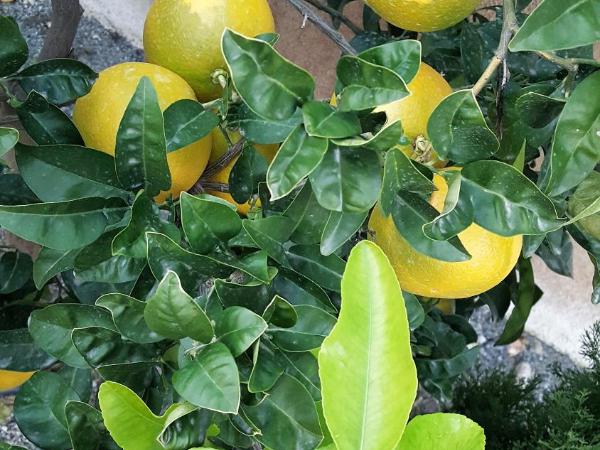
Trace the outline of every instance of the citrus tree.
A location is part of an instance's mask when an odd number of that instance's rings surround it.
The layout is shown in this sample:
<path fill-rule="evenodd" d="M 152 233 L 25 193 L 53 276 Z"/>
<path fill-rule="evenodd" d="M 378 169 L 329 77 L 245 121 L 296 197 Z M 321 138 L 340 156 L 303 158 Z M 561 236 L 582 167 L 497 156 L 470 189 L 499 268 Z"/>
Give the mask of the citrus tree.
<path fill-rule="evenodd" d="M 455 379 L 477 361 L 477 335 L 467 320 L 473 309 L 486 304 L 499 319 L 515 304 L 498 344 L 517 340 L 541 291 L 536 287 L 530 258 L 537 252 L 556 273 L 570 274 L 571 237 L 588 252 L 596 273 L 593 301 L 600 300 L 600 179 L 600 75 L 592 44 L 600 40 L 598 0 L 545 0 L 534 8 L 526 1 L 506 0 L 502 6 L 476 9 L 478 2 L 445 0 L 428 9 L 413 1 L 369 0 L 360 27 L 342 14 L 348 1 L 311 2 L 331 14 L 331 27 L 301 0 L 289 0 L 337 42 L 344 53 L 337 65 L 337 83 L 330 99 L 316 99 L 314 77 L 278 54 L 272 16 L 266 1 L 155 1 L 147 18 L 144 39 L 148 63 L 123 63 L 98 73 L 72 58 L 28 63 L 28 46 L 12 18 L 0 17 L 0 86 L 20 126 L 0 128 L 0 149 L 7 162 L 0 176 L 0 227 L 40 247 L 35 259 L 15 248 L 4 248 L 0 262 L 2 390 L 20 386 L 13 411 L 21 432 L 39 447 L 53 449 L 123 448 L 127 450 L 210 448 L 383 450 L 431 448 L 431 441 L 450 448 L 483 449 L 483 430 L 462 416 L 421 416 L 406 425 L 418 383 L 444 402 Z M 357 33 L 349 44 L 334 27 L 343 22 Z M 98 395 L 92 389 L 94 380 L 101 383 Z M 72 117 L 64 106 L 75 103 Z"/>

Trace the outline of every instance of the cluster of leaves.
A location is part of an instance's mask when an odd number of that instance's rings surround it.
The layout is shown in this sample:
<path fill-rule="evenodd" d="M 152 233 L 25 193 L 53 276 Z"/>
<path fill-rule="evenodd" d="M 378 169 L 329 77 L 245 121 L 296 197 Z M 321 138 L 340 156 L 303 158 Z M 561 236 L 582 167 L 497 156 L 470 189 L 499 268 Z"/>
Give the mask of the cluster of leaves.
<path fill-rule="evenodd" d="M 411 160 L 393 147 L 406 141 L 400 122 L 386 123 L 384 114 L 372 112 L 377 106 L 402 99 L 421 62 L 445 36 L 435 33 L 422 42 L 389 36 L 389 42 L 343 58 L 338 63 L 337 107 L 315 99 L 313 77 L 277 54 L 274 34 L 251 39 L 226 29 L 221 46 L 230 71 L 222 98 L 206 106 L 185 99 L 161 113 L 151 81 L 142 78 L 125 112 L 117 136 L 115 157 L 85 147 L 78 131 L 60 107 L 89 92 L 97 74 L 76 60 L 50 60 L 21 69 L 27 58 L 28 48 L 13 20 L 0 17 L 2 85 L 26 132 L 37 145 L 20 144 L 17 130 L 0 128 L 1 154 L 14 147 L 19 174 L 6 170 L 0 176 L 3 185 L 0 227 L 43 247 L 35 262 L 22 253 L 7 251 L 0 261 L 9 282 L 2 283 L 2 368 L 20 370 L 56 369 L 38 373 L 18 392 L 14 416 L 25 435 L 42 448 L 114 447 L 104 425 L 119 442 L 145 442 L 150 449 L 199 447 L 207 440 L 220 448 L 317 448 L 327 430 L 317 414 L 323 396 L 315 353 L 336 323 L 340 302 L 341 280 L 351 248 L 367 233 L 365 222 L 376 202 L 392 218 L 400 234 L 420 252 L 445 261 L 463 261 L 470 257 L 456 235 L 472 223 L 502 235 L 529 234 L 526 256 L 565 245 L 565 226 L 598 262 L 598 244 L 578 222 L 599 212 L 600 202 L 594 199 L 568 218 L 564 202 L 593 169 L 600 155 L 588 137 L 596 125 L 600 72 L 559 81 L 561 70 L 537 92 L 526 75 L 511 113 L 536 119 L 532 125 L 510 117 L 510 104 L 502 110 L 502 140 L 489 127 L 498 109 L 481 108 L 472 90 L 458 90 L 443 102 L 430 119 L 429 136 L 440 157 L 465 168 L 448 178 L 452 192 L 441 215 L 429 205 L 434 169 Z M 260 199 L 261 207 L 242 220 L 231 205 L 207 194 L 186 194 L 157 205 L 153 198 L 172 184 L 165 156 L 207 135 L 216 127 L 241 130 L 244 148 L 232 171 L 227 189 L 239 203 Z M 462 315 L 441 315 L 431 303 L 406 294 L 412 349 L 422 384 L 443 398 L 453 380 L 476 360 L 475 333 Z M 528 259 L 524 259 L 505 284 L 475 300 L 480 305 L 497 295 L 517 303 L 506 342 L 519 335 L 532 304 L 539 298 Z M 101 415 L 89 394 L 92 372 L 104 379 L 100 397 Z M 251 144 L 280 144 L 280 149 L 270 165 Z M 540 150 L 552 147 L 540 176 L 529 166 Z M 547 141 L 532 143 L 533 131 L 546 127 Z M 28 96 L 20 101 L 11 87 L 16 83 Z M 447 53 L 452 60 L 458 40 L 453 39 Z M 492 104 L 493 91 L 485 91 L 484 99 Z M 126 417 L 144 417 L 143 425 Z M 543 41 L 554 46 L 552 34 Z M 576 10 L 569 21 L 582 16 Z"/>
<path fill-rule="evenodd" d="M 591 364 L 587 369 L 563 369 L 556 367 L 553 374 L 558 383 L 539 398 L 539 379 L 523 380 L 518 378 L 514 372 L 508 372 L 498 369 L 483 371 L 464 377 L 457 383 L 453 398 L 453 410 L 466 415 L 485 428 L 487 440 L 487 448 L 494 450 L 521 449 L 539 448 L 572 450 L 597 448 L 600 443 L 598 432 L 598 424 L 600 420 L 600 323 L 596 323 L 584 336 L 582 352 Z"/>

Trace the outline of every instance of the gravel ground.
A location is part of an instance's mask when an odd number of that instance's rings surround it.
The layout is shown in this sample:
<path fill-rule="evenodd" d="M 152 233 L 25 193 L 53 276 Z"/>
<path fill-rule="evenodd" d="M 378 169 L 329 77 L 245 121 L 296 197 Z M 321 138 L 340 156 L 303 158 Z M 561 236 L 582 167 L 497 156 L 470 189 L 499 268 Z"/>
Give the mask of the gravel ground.
<path fill-rule="evenodd" d="M 548 387 L 553 381 L 548 369 L 552 364 L 558 363 L 566 367 L 574 365 L 570 359 L 532 336 L 527 335 L 512 345 L 505 347 L 494 347 L 494 341 L 501 334 L 503 323 L 492 323 L 488 309 L 482 309 L 475 314 L 472 321 L 480 336 L 479 345 L 481 346 L 480 363 L 482 367 L 495 367 L 516 368 L 518 374 L 523 377 L 539 375 L 543 378 L 542 387 Z M 83 17 L 75 42 L 73 56 L 97 70 L 125 61 L 141 61 L 143 57 L 142 51 L 130 45 L 127 40 L 112 31 L 105 29 L 95 18 Z M 50 0 L 17 0 L 13 3 L 0 3 L 0 15 L 10 15 L 16 19 L 30 46 L 32 58 L 38 53 L 42 45 L 43 38 L 48 28 L 51 15 Z M 13 397 L 5 396 L 0 399 L 0 441 L 31 448 L 35 448 L 24 439 L 13 420 L 11 413 Z"/>

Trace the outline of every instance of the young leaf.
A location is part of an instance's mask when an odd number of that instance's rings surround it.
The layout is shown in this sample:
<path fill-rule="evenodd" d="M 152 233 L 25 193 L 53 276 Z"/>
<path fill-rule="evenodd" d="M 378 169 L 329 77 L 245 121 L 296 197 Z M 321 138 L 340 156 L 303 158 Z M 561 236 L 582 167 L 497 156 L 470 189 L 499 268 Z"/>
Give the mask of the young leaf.
<path fill-rule="evenodd" d="M 421 41 L 407 39 L 405 40 L 394 41 L 371 48 L 360 53 L 359 58 L 380 66 L 385 67 L 393 71 L 403 79 L 406 84 L 410 83 L 416 75 L 419 69 L 421 62 L 421 52 L 422 54 Z"/>
<path fill-rule="evenodd" d="M 29 136 L 39 145 L 65 144 L 78 145 L 85 145 L 79 132 L 73 123 L 65 113 L 58 107 L 49 103 L 44 97 L 35 91 L 31 91 L 24 102 L 19 102 L 14 100 L 10 101 L 11 106 L 15 109 L 21 123 Z"/>
<path fill-rule="evenodd" d="M 344 138 L 360 134 L 362 130 L 358 116 L 349 112 L 342 112 L 327 103 L 316 101 L 311 101 L 304 104 L 302 108 L 305 127 L 308 134 L 311 136 L 323 138 Z"/>
<path fill-rule="evenodd" d="M 74 329 L 89 327 L 102 327 L 113 330 L 115 326 L 110 313 L 104 309 L 82 304 L 56 304 L 35 311 L 31 314 L 29 322 L 29 331 L 35 343 L 45 351 L 72 367 L 83 368 L 89 368 L 88 364 L 75 347 L 71 338 L 71 334 Z"/>
<path fill-rule="evenodd" d="M 227 241 L 237 235 L 242 230 L 242 222 L 239 216 L 231 204 L 211 195 L 194 196 L 183 192 L 180 201 L 182 226 L 189 243 L 196 252 L 204 254 L 211 252 L 219 245 L 225 245 Z"/>
<path fill-rule="evenodd" d="M 65 449 L 70 447 L 70 440 L 67 427 L 67 420 L 65 414 L 65 406 L 68 401 L 80 401 L 79 395 L 57 374 L 48 372 L 37 372 L 28 382 L 24 384 L 15 400 L 14 409 L 15 419 L 21 431 L 30 441 L 43 448 Z"/>
<path fill-rule="evenodd" d="M 401 77 L 396 73 L 389 69 L 354 56 L 343 56 L 339 61 L 336 69 L 339 81 L 343 87 L 338 105 L 340 111 L 362 111 L 399 100 L 409 95 L 409 91 Z"/>
<path fill-rule="evenodd" d="M 147 300 L 144 315 L 145 320 L 149 328 L 160 335 L 168 338 L 177 340 L 185 337 L 189 337 L 206 344 L 211 341 L 214 335 L 213 326 L 204 312 L 183 289 L 179 278 L 175 272 L 168 271 L 160 283 L 155 293 Z"/>
<path fill-rule="evenodd" d="M 0 127 L 0 157 L 2 157 L 16 145 L 19 139 L 19 131 L 13 128 Z"/>
<path fill-rule="evenodd" d="M 156 196 L 160 191 L 168 190 L 171 185 L 171 178 L 167 162 L 167 155 L 163 116 L 159 106 L 157 94 L 149 78 L 143 77 L 140 81 L 132 98 L 127 107 L 117 132 L 115 158 L 117 174 L 121 184 L 130 190 L 135 191 L 144 188 L 150 196 Z"/>
<path fill-rule="evenodd" d="M 376 202 L 380 194 L 382 182 L 382 178 L 380 162 L 376 153 L 353 148 L 343 148 L 331 145 L 318 167 L 309 176 L 313 190 L 319 203 L 325 208 L 332 211 L 355 213 L 363 212 L 371 209 Z"/>
<path fill-rule="evenodd" d="M 322 255 L 327 256 L 331 255 L 356 234 L 368 216 L 368 212 L 358 213 L 348 213 L 331 211 L 328 219 L 322 233 L 320 245 L 320 251 Z"/>
<path fill-rule="evenodd" d="M 303 179 L 312 173 L 321 162 L 328 148 L 328 141 L 322 138 L 309 136 L 304 128 L 300 125 L 289 135 L 278 151 L 267 172 L 266 178 L 268 187 L 271 194 L 271 200 L 276 200 L 285 197 L 299 185 Z"/>
<path fill-rule="evenodd" d="M 206 347 L 190 362 L 173 374 L 173 387 L 182 398 L 197 406 L 214 411 L 225 413 L 237 414 L 240 403 L 240 385 L 238 369 L 231 353 L 223 343 L 215 342 Z"/>
<path fill-rule="evenodd" d="M 446 98 L 439 104 L 430 117 L 428 125 L 428 133 L 432 145 L 442 159 L 454 161 L 459 164 L 465 164 L 469 162 L 490 158 L 498 149 L 500 144 L 497 137 L 488 127 L 476 98 L 471 90 L 463 90 L 455 92 Z"/>
<path fill-rule="evenodd" d="M 415 398 L 417 389 L 417 376 L 410 346 L 410 335 L 407 316 L 401 291 L 394 271 L 384 254 L 376 245 L 368 241 L 363 241 L 352 250 L 342 282 L 342 307 L 338 323 L 323 343 L 319 356 L 319 371 L 322 385 L 323 407 L 326 422 L 337 447 L 360 450 L 377 450 L 394 448 L 400 440 Z"/>
<path fill-rule="evenodd" d="M 108 215 L 120 215 L 125 212 L 122 202 L 116 199 L 88 198 L 64 202 L 11 206 L 0 206 L 0 225 L 9 231 L 24 239 L 58 250 L 69 250 L 79 248 L 89 244 L 101 236 L 106 228 L 110 224 Z"/>
<path fill-rule="evenodd" d="M 428 450 L 434 448 L 438 448 L 462 450 L 484 450 L 486 442 L 484 431 L 479 425 L 466 417 L 458 414 L 438 413 L 417 416 L 410 421 L 405 430 L 400 443 L 396 450 L 406 449 L 417 450 Z"/>
<path fill-rule="evenodd" d="M 255 406 L 242 406 L 243 412 L 260 432 L 256 435 L 256 439 L 267 447 L 275 449 L 312 449 L 317 447 L 323 437 L 319 424 L 319 419 L 314 402 L 309 393 L 299 381 L 287 374 L 283 374 L 262 401 Z"/>
<path fill-rule="evenodd" d="M 550 156 L 551 160 L 548 179 L 543 191 L 552 196 L 558 196 L 570 190 L 582 182 L 600 161 L 600 138 L 598 134 L 600 130 L 600 72 L 596 72 L 585 79 L 576 87 L 563 110 L 558 122 Z"/>
<path fill-rule="evenodd" d="M 187 146 L 205 137 L 219 124 L 219 117 L 211 111 L 205 110 L 201 103 L 193 100 L 184 99 L 176 102 L 169 106 L 164 112 L 164 122 L 167 152 L 172 152 Z"/>
<path fill-rule="evenodd" d="M 63 105 L 83 96 L 89 92 L 98 74 L 82 62 L 67 58 L 63 59 L 53 59 L 36 63 L 22 70 L 10 78 L 18 81 L 21 87 L 28 93 L 34 90 L 43 95 L 47 98 L 49 102 L 58 105 Z"/>
<path fill-rule="evenodd" d="M 225 344 L 229 349 L 234 357 L 237 357 L 244 353 L 264 332 L 267 328 L 267 324 L 263 318 L 246 308 L 234 306 L 226 309 L 218 318 L 216 325 L 215 333 L 219 341 Z"/>
<path fill-rule="evenodd" d="M 0 77 L 5 77 L 17 71 L 28 59 L 29 51 L 27 44 L 19 29 L 17 22 L 12 17 L 0 16 Z"/>
<path fill-rule="evenodd" d="M 271 120 L 287 120 L 295 113 L 297 107 L 314 96 L 315 82 L 310 74 L 282 57 L 266 42 L 256 39 L 247 38 L 227 28 L 222 36 L 222 50 L 236 89 L 246 104 L 258 115 Z"/>
<path fill-rule="evenodd" d="M 595 19 L 600 15 L 600 5 L 594 0 L 578 0 L 567 5 L 561 0 L 545 0 L 529 15 L 509 45 L 509 49 L 514 52 L 525 51 L 546 51 L 566 49 L 583 46 L 600 40 L 600 30 Z"/>
<path fill-rule="evenodd" d="M 132 390 L 118 383 L 107 381 L 100 386 L 98 397 L 104 423 L 114 441 L 125 450 L 165 450 L 159 439 L 170 424 L 182 417 L 198 409 L 187 403 L 175 403 L 168 408 L 162 416 L 155 416 L 148 407 Z"/>

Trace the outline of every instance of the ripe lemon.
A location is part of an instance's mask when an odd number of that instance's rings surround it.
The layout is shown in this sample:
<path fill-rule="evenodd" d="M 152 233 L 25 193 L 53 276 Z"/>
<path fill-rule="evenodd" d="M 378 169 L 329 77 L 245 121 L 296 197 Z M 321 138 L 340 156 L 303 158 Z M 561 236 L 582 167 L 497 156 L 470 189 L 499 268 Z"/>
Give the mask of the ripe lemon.
<path fill-rule="evenodd" d="M 73 119 L 87 146 L 112 155 L 115 153 L 116 137 L 120 122 L 141 78 L 145 76 L 149 78 L 157 92 L 160 107 L 163 111 L 174 102 L 183 99 L 195 99 L 194 91 L 181 77 L 162 67 L 145 63 L 123 63 L 109 68 L 101 72 L 90 93 L 77 100 L 74 110 Z M 209 158 L 212 144 L 211 136 L 207 136 L 201 140 L 168 154 L 167 158 L 172 180 L 171 189 L 158 195 L 155 201 L 162 202 L 171 194 L 175 199 L 183 191 L 190 189 L 199 178 L 206 166 Z"/>
<path fill-rule="evenodd" d="M 454 25 L 470 15 L 478 6 L 481 0 L 365 0 L 366 3 L 386 21 L 396 26 L 407 30 L 421 32 L 428 32 L 445 29 Z"/>
<path fill-rule="evenodd" d="M 472 257 L 470 260 L 461 262 L 446 262 L 434 259 L 416 251 L 398 232 L 391 216 L 385 218 L 381 210 L 376 206 L 370 218 L 369 227 L 374 233 L 374 240 L 388 256 L 396 272 L 401 287 L 407 291 L 425 297 L 447 299 L 454 299 L 471 297 L 487 291 L 501 282 L 513 269 L 521 252 L 523 240 L 522 236 L 518 236 L 506 238 L 490 232 L 474 224 L 459 234 L 459 238 Z M 448 188 L 445 178 L 435 174 L 434 183 L 438 189 L 431 197 L 430 202 L 438 211 L 442 211 Z"/>
<path fill-rule="evenodd" d="M 413 146 L 401 146 L 402 150 L 407 156 L 412 157 L 420 162 L 437 161 L 434 166 L 442 168 L 444 164 L 439 161 L 437 155 L 433 150 L 428 148 L 427 133 L 428 122 L 432 113 L 443 100 L 453 92 L 451 87 L 441 74 L 425 63 L 421 63 L 419 70 L 411 82 L 407 86 L 411 95 L 397 101 L 380 107 L 376 111 L 386 113 L 389 122 L 400 120 L 406 136 L 413 141 Z"/>
<path fill-rule="evenodd" d="M 228 144 L 223 134 L 218 128 L 213 131 L 213 149 L 210 158 L 210 163 L 213 163 L 228 151 Z M 213 191 L 209 191 L 210 194 L 221 198 L 237 206 L 237 211 L 243 215 L 247 215 L 251 207 L 251 203 L 238 204 L 229 193 Z M 219 183 L 228 184 L 231 171 L 237 160 L 237 157 L 224 168 L 209 179 L 209 181 Z M 278 145 L 273 144 L 267 145 L 261 145 L 255 144 L 254 147 L 260 153 L 270 162 L 273 160 L 278 149 Z M 234 144 L 239 141 L 241 135 L 237 132 L 229 132 L 230 138 Z M 256 206 L 260 206 L 260 201 L 256 200 Z"/>
<path fill-rule="evenodd" d="M 20 372 L 14 371 L 0 370 L 0 391 L 6 391 L 14 389 L 20 386 L 28 380 L 36 372 Z"/>
<path fill-rule="evenodd" d="M 221 38 L 225 27 L 247 36 L 254 37 L 260 34 L 275 31 L 274 20 L 267 0 L 154 0 L 147 16 L 144 31 L 144 48 L 147 61 L 166 67 L 183 77 L 194 89 L 199 99 L 204 102 L 220 97 L 221 88 L 213 83 L 212 75 L 216 69 L 227 69 L 221 50 Z"/>

